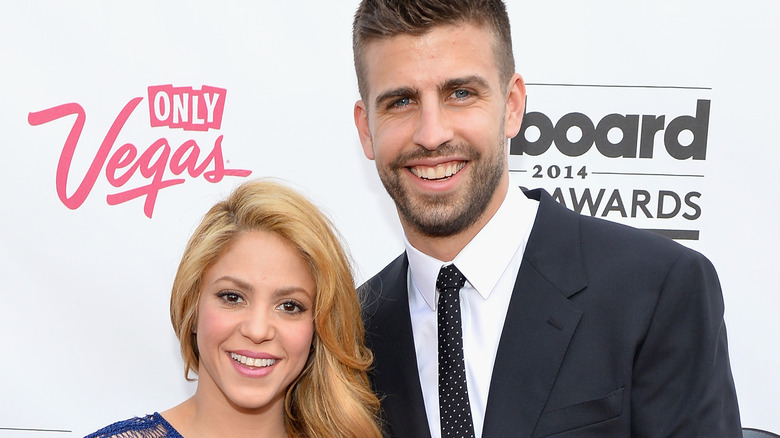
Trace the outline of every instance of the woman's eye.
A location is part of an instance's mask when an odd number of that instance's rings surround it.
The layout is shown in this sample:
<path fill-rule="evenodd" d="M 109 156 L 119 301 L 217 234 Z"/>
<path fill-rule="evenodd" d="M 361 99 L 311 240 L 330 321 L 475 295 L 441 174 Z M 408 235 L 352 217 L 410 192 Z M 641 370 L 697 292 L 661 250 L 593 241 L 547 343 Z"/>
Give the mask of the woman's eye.
<path fill-rule="evenodd" d="M 243 302 L 243 299 L 238 293 L 230 291 L 223 291 L 217 294 L 217 295 L 221 300 L 230 304 L 237 304 Z"/>
<path fill-rule="evenodd" d="M 286 301 L 278 306 L 278 309 L 286 313 L 299 313 L 305 310 L 302 305 L 294 301 Z"/>

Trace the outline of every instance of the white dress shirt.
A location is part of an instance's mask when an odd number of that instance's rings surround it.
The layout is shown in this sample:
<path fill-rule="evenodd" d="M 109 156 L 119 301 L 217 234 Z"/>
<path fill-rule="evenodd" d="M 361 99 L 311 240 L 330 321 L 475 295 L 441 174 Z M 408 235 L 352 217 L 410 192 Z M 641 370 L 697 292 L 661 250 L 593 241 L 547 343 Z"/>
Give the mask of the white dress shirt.
<path fill-rule="evenodd" d="M 438 396 L 438 361 L 436 304 L 439 297 L 435 285 L 441 266 L 454 263 L 467 279 L 461 291 L 461 311 L 466 378 L 476 438 L 481 437 L 493 366 L 509 303 L 525 248 L 538 208 L 538 202 L 527 198 L 518 187 L 510 185 L 507 195 L 494 216 L 452 261 L 441 261 L 422 253 L 404 239 L 409 260 L 408 282 L 410 312 L 419 374 L 429 426 L 433 438 L 441 438 Z"/>

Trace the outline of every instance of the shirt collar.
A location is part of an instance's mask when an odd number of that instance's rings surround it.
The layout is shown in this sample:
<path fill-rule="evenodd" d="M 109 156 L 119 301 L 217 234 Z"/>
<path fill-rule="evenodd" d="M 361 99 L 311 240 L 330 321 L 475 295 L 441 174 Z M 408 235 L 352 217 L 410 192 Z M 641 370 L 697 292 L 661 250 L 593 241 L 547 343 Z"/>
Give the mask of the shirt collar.
<path fill-rule="evenodd" d="M 412 246 L 404 235 L 404 242 L 408 258 L 412 281 L 430 308 L 436 310 L 436 281 L 439 271 L 442 266 L 454 263 L 466 278 L 468 283 L 485 299 L 489 296 L 516 252 L 522 246 L 534 219 L 537 205 L 526 197 L 518 187 L 511 185 L 503 202 L 492 218 L 452 261 L 442 261 L 423 253 Z"/>

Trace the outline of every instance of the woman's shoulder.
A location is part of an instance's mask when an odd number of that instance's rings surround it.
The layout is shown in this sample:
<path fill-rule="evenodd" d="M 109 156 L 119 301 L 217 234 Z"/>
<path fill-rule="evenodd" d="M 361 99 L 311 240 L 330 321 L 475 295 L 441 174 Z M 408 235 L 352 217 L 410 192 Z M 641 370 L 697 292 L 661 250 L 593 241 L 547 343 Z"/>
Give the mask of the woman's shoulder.
<path fill-rule="evenodd" d="M 114 423 L 86 436 L 85 438 L 183 438 L 159 413 L 155 413 L 142 417 L 137 417 L 121 421 Z"/>

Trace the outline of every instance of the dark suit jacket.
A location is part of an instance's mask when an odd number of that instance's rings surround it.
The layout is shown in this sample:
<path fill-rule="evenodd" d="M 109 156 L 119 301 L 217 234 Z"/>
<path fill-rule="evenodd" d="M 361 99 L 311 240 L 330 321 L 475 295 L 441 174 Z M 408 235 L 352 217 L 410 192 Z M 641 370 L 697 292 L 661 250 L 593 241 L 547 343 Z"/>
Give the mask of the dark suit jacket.
<path fill-rule="evenodd" d="M 540 201 L 538 213 L 526 248 L 507 313 L 492 376 L 485 415 L 483 437 L 717 437 L 741 437 L 738 406 L 728 358 L 722 293 L 714 267 L 704 256 L 666 238 L 610 222 L 576 214 L 555 202 L 546 192 L 537 190 L 525 194 Z M 376 356 L 371 381 L 381 399 L 388 434 L 400 438 L 430 437 L 417 370 L 407 296 L 407 259 L 404 253 L 362 286 L 367 341 Z"/>

